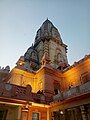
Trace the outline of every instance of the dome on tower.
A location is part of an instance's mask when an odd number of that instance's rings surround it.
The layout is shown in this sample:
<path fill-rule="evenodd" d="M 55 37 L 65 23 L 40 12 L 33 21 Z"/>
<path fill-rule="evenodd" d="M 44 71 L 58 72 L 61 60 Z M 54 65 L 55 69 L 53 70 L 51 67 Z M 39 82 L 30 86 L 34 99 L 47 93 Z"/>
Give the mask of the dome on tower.
<path fill-rule="evenodd" d="M 53 25 L 51 21 L 47 19 L 42 25 L 40 28 L 41 29 L 38 29 L 35 40 L 35 43 L 39 42 L 40 41 L 42 40 L 40 39 L 47 38 L 53 38 L 57 40 L 62 41 L 60 35 L 60 34 L 57 28 Z"/>

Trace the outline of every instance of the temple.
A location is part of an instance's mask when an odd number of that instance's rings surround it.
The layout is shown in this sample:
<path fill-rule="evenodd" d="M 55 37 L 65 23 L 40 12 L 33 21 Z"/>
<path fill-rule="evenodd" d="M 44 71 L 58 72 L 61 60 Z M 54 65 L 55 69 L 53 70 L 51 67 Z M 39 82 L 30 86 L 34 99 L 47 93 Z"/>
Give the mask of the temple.
<path fill-rule="evenodd" d="M 53 25 L 51 21 L 47 19 L 41 26 L 37 31 L 34 43 L 27 50 L 24 55 L 22 55 L 16 63 L 16 65 L 11 71 L 9 65 L 4 68 L 0 68 L 0 120 L 90 120 L 90 55 L 86 55 L 80 60 L 76 62 L 75 61 L 73 65 L 69 65 L 67 57 L 67 45 L 62 42 L 61 36 L 57 28 Z"/>

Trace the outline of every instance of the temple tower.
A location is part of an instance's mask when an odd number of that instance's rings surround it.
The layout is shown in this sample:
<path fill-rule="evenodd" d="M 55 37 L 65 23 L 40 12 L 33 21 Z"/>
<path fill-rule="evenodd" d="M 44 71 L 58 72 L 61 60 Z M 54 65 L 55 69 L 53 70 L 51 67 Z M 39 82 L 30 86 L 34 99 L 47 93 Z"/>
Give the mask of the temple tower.
<path fill-rule="evenodd" d="M 60 34 L 58 30 L 52 23 L 52 22 L 47 19 L 38 30 L 36 34 L 34 45 L 31 46 L 27 51 L 24 56 L 25 65 L 23 66 L 27 69 L 29 69 L 38 70 L 41 66 L 41 62 L 44 55 L 45 54 L 47 54 L 50 60 L 50 64 L 53 68 L 57 69 L 57 68 L 61 70 L 62 69 L 68 66 L 68 62 L 66 52 L 67 54 L 67 45 L 64 44 L 61 38 Z"/>

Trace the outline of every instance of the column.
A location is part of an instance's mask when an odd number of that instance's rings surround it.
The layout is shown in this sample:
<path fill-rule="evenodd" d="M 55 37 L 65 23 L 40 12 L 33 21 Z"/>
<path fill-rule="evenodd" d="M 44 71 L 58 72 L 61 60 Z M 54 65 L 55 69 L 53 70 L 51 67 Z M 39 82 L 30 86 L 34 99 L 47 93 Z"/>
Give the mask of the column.
<path fill-rule="evenodd" d="M 21 106 L 19 106 L 18 109 L 18 120 L 22 120 L 20 119 L 21 117 Z"/>
<path fill-rule="evenodd" d="M 28 120 L 28 115 L 29 109 L 27 105 L 23 107 L 21 113 L 21 120 Z"/>
<path fill-rule="evenodd" d="M 49 115 L 49 108 L 47 108 L 47 120 L 49 120 L 50 116 Z"/>
<path fill-rule="evenodd" d="M 84 105 L 80 106 L 82 117 L 83 120 L 88 120 L 87 111 L 86 112 L 85 108 Z"/>

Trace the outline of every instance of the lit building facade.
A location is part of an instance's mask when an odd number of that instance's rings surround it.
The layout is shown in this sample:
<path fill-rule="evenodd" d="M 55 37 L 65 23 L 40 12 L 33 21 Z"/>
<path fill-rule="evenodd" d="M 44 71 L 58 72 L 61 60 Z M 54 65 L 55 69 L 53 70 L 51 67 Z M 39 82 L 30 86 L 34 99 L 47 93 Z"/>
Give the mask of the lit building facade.
<path fill-rule="evenodd" d="M 68 63 L 67 56 L 67 45 L 64 44 L 62 40 L 59 32 L 57 28 L 47 19 L 37 31 L 34 44 L 25 52 L 24 56 L 21 56 L 19 60 L 17 62 L 15 67 L 9 72 L 9 68 L 8 66 L 5 68 L 7 72 L 7 75 L 4 69 L 0 71 L 0 76 L 1 80 L 0 85 L 0 119 L 3 120 L 57 120 L 89 120 L 90 118 L 90 55 L 86 55 L 84 58 L 77 62 L 75 62 L 71 67 Z"/>

